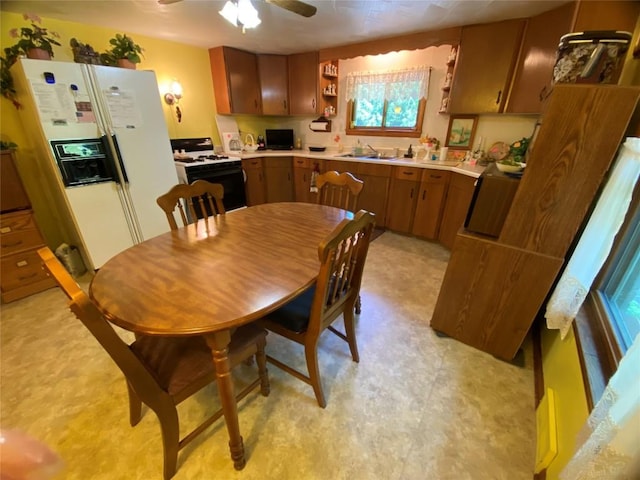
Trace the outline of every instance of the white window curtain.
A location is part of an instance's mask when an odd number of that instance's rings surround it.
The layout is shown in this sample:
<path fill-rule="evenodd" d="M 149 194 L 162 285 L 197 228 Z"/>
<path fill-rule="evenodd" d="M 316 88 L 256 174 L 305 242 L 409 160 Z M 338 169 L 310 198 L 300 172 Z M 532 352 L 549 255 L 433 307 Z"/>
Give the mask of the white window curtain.
<path fill-rule="evenodd" d="M 600 400 L 594 408 L 578 436 L 574 455 L 560 474 L 561 480 L 599 480 L 604 479 L 631 480 L 640 478 L 640 403 L 640 333 L 621 361 L 616 372 L 610 380 Z"/>
<path fill-rule="evenodd" d="M 560 329 L 562 338 L 564 338 L 584 301 L 596 276 L 610 253 L 615 237 L 623 222 L 631 200 L 634 188 L 640 173 L 640 138 L 628 137 L 620 150 L 611 174 L 583 233 L 547 305 L 545 315 L 548 329 Z"/>
<path fill-rule="evenodd" d="M 407 98 L 427 98 L 430 77 L 431 67 L 427 66 L 420 66 L 415 68 L 392 71 L 374 72 L 353 72 L 348 74 L 346 80 L 346 101 L 357 99 L 372 101 L 383 99 L 390 101 L 400 101 Z"/>

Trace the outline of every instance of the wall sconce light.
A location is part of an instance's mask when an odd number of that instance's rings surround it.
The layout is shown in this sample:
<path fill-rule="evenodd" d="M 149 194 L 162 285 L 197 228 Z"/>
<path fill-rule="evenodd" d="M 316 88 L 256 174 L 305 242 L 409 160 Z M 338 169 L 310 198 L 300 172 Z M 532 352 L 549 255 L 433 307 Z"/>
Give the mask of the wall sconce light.
<path fill-rule="evenodd" d="M 173 80 L 170 86 L 170 92 L 165 93 L 164 97 L 165 103 L 171 106 L 175 105 L 176 109 L 176 114 L 179 124 L 182 118 L 182 113 L 180 108 L 178 104 L 183 95 L 183 90 L 181 84 L 177 80 Z"/>
<path fill-rule="evenodd" d="M 242 33 L 245 33 L 245 28 L 256 28 L 261 22 L 257 11 L 252 5 L 250 0 L 227 0 L 223 8 L 219 13 L 228 21 L 235 26 L 242 25 Z"/>

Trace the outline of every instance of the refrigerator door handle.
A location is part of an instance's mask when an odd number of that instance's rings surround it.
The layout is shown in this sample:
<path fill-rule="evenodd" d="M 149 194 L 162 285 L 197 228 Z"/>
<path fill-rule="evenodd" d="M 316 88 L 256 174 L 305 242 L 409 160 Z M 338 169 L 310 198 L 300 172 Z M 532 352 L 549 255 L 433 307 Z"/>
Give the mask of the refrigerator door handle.
<path fill-rule="evenodd" d="M 117 169 L 115 164 L 115 160 L 110 147 L 108 139 L 106 135 L 102 135 L 100 138 L 107 161 L 107 168 L 109 169 L 109 173 L 112 177 L 115 183 L 121 185 L 120 177 L 118 174 Z"/>
<path fill-rule="evenodd" d="M 120 168 L 121 174 L 122 172 L 122 177 L 125 183 L 129 183 L 126 170 L 118 144 L 116 135 L 114 132 L 111 136 L 114 148 L 114 152 L 117 158 Z"/>

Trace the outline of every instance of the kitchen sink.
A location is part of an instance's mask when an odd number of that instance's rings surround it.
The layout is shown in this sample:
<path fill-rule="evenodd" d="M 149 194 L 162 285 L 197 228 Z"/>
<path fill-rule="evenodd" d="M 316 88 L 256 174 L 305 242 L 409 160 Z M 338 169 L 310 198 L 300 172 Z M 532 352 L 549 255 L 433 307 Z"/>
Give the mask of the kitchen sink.
<path fill-rule="evenodd" d="M 345 158 L 368 159 L 391 160 L 393 160 L 398 159 L 394 156 L 372 154 L 364 155 L 366 154 L 360 155 L 355 155 L 351 153 L 346 154 L 340 155 L 340 157 Z"/>

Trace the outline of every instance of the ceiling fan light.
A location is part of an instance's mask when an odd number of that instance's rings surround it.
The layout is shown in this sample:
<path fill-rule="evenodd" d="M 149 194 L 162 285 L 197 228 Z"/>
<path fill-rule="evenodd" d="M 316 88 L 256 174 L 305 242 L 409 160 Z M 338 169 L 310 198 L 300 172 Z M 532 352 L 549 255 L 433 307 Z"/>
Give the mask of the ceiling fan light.
<path fill-rule="evenodd" d="M 235 26 L 237 26 L 238 14 L 238 6 L 230 0 L 227 0 L 223 8 L 219 13 L 222 16 L 228 21 Z"/>
<path fill-rule="evenodd" d="M 246 28 L 254 28 L 258 26 L 261 22 L 259 18 L 257 10 L 252 5 L 250 0 L 238 0 L 238 21 Z"/>

